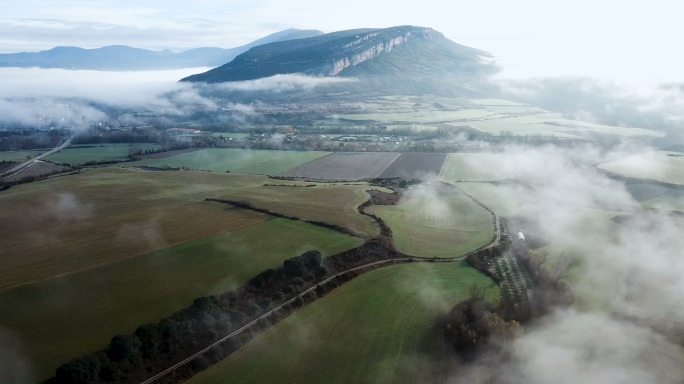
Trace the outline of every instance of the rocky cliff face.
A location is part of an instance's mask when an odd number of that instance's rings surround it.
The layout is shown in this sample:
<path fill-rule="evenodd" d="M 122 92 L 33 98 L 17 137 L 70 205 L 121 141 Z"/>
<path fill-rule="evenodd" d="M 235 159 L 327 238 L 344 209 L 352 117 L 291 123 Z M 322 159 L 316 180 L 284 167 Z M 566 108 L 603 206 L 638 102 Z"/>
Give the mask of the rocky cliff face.
<path fill-rule="evenodd" d="M 229 63 L 205 73 L 189 77 L 183 81 L 210 82 L 219 82 L 249 80 L 272 76 L 278 74 L 301 73 L 314 76 L 346 76 L 363 77 L 367 75 L 378 76 L 403 76 L 408 79 L 424 78 L 432 74 L 444 74 L 469 75 L 489 70 L 481 59 L 488 54 L 478 50 L 459 45 L 447 39 L 440 33 L 429 28 L 402 26 L 384 29 L 366 29 L 343 31 L 314 37 L 258 46 L 239 56 Z"/>
<path fill-rule="evenodd" d="M 357 65 L 369 60 L 373 60 L 383 53 L 389 53 L 396 47 L 415 39 L 429 39 L 435 37 L 443 38 L 443 36 L 434 30 L 423 28 L 416 28 L 410 30 L 402 31 L 400 30 L 395 33 L 384 34 L 381 32 L 372 32 L 364 34 L 353 41 L 344 45 L 344 49 L 339 53 L 347 56 L 340 58 L 330 65 L 319 70 L 317 74 L 331 76 L 336 76 L 349 67 Z M 381 41 L 373 44 L 369 46 L 369 41 L 374 41 L 381 40 Z"/>

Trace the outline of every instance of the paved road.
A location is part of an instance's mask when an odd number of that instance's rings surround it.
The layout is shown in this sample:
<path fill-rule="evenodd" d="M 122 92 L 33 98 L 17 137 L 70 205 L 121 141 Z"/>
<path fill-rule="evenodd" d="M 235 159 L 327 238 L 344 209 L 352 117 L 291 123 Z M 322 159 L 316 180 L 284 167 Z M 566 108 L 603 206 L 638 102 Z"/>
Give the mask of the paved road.
<path fill-rule="evenodd" d="M 478 201 L 472 196 L 466 193 L 471 199 L 491 213 L 494 217 L 494 221 L 496 234 L 490 243 L 476 250 L 461 256 L 445 258 L 406 257 L 382 260 L 366 264 L 340 272 L 321 281 L 283 303 L 263 314 L 245 325 L 190 356 L 159 373 L 141 382 L 140 384 L 149 384 L 154 382 L 205 353 L 233 337 L 237 336 L 256 324 L 261 320 L 269 317 L 277 311 L 290 304 L 321 286 L 331 281 L 336 278 L 349 273 L 382 265 L 394 263 L 425 262 L 435 262 L 442 263 L 457 262 L 462 260 L 475 253 L 498 246 L 500 241 L 500 221 L 498 215 L 486 206 Z"/>
<path fill-rule="evenodd" d="M 12 176 L 33 165 L 41 159 L 51 155 L 60 151 L 69 146 L 75 137 L 72 135 L 66 140 L 61 144 L 54 148 L 49 151 L 43 153 L 30 160 L 27 161 L 11 169 L 0 174 L 0 177 L 8 176 Z"/>

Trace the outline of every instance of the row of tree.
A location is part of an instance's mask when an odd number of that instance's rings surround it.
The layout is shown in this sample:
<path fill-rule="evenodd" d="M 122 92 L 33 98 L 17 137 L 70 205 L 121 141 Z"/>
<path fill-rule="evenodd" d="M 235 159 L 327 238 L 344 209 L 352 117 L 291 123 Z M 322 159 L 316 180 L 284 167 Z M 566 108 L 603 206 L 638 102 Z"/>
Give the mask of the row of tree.
<path fill-rule="evenodd" d="M 69 136 L 68 130 L 57 130 L 43 131 L 26 129 L 24 130 L 0 131 L 0 151 L 12 151 L 51 148 L 58 145 Z"/>
<path fill-rule="evenodd" d="M 195 353 L 225 335 L 247 323 L 328 273 L 321 263 L 321 254 L 316 251 L 311 251 L 285 261 L 280 268 L 267 270 L 253 278 L 245 285 L 237 290 L 218 295 L 195 299 L 192 305 L 155 324 L 142 325 L 132 334 L 114 336 L 106 350 L 70 361 L 57 369 L 55 379 L 56 383 L 126 383 L 139 382 Z M 235 350 L 248 336 L 243 336 L 224 345 L 197 359 L 183 369 L 182 374 L 189 375 Z M 262 328 L 269 324 L 261 324 Z"/>
<path fill-rule="evenodd" d="M 455 306 L 443 321 L 444 337 L 462 359 L 467 361 L 475 359 L 485 351 L 489 353 L 491 359 L 508 359 L 504 346 L 523 331 L 522 325 L 547 314 L 555 308 L 570 305 L 572 297 L 564 282 L 569 266 L 558 267 L 554 270 L 544 267 L 545 258 L 531 251 L 524 242 L 498 248 L 497 252 L 511 252 L 530 275 L 534 283 L 528 291 L 527 300 L 519 301 L 502 299 L 496 304 L 486 301 L 483 290 L 474 287 L 470 299 Z M 489 270 L 488 258 L 497 257 L 486 252 L 477 252 L 466 259 L 473 267 L 487 274 L 499 283 L 498 277 Z"/>
<path fill-rule="evenodd" d="M 372 240 L 357 248 L 323 259 L 318 251 L 310 251 L 285 261 L 279 268 L 265 270 L 238 289 L 218 295 L 198 298 L 188 307 L 157 323 L 142 325 L 132 334 L 114 336 L 107 348 L 99 352 L 74 359 L 58 368 L 52 383 L 132 383 L 144 380 L 203 349 L 225 336 L 326 278 L 353 267 L 396 256 L 394 252 L 388 249 L 381 243 Z M 175 371 L 173 375 L 163 378 L 160 382 L 179 382 L 189 377 L 224 358 L 256 335 L 309 301 L 313 300 L 356 276 L 354 272 L 339 276 L 279 310 L 239 335 L 213 348 Z"/>

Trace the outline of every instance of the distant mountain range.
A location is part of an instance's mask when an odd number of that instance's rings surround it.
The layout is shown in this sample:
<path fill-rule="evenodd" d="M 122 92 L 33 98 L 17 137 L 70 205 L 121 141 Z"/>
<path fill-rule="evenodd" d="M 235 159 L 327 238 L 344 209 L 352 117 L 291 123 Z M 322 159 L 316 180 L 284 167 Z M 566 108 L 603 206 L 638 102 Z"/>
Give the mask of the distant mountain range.
<path fill-rule="evenodd" d="M 211 47 L 198 48 L 176 53 L 168 50 L 160 51 L 149 50 L 120 45 L 91 49 L 87 49 L 76 47 L 56 47 L 47 51 L 0 54 L 0 67 L 28 67 L 74 69 L 107 70 L 141 70 L 172 69 L 196 67 L 215 67 L 229 62 L 239 55 L 259 45 L 295 39 L 307 38 L 322 35 L 322 31 L 290 29 L 272 34 L 240 47 L 227 49 Z"/>
<path fill-rule="evenodd" d="M 224 65 L 204 73 L 187 77 L 181 81 L 211 83 L 250 80 L 281 74 L 299 73 L 314 76 L 344 76 L 377 80 L 382 78 L 400 87 L 405 81 L 417 85 L 426 82 L 433 84 L 445 78 L 474 80 L 495 70 L 488 53 L 454 43 L 433 29 L 413 26 L 400 26 L 383 29 L 360 29 L 343 31 L 295 40 L 275 42 L 254 47 Z"/>

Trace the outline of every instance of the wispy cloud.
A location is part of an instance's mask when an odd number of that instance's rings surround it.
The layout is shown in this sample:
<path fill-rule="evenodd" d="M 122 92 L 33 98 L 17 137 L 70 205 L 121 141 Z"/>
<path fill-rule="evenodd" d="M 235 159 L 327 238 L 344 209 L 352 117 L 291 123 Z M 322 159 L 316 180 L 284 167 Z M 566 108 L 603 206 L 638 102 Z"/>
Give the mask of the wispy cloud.
<path fill-rule="evenodd" d="M 509 176 L 524 182 L 525 188 L 514 185 L 500 185 L 493 189 L 497 200 L 516 202 L 512 216 L 525 219 L 520 222 L 534 223 L 533 228 L 521 228 L 547 241 L 550 247 L 534 252 L 538 254 L 549 253 L 545 267 L 551 270 L 573 264 L 567 283 L 576 298 L 571 308 L 560 308 L 552 314 L 529 326 L 524 334 L 511 345 L 512 360 L 501 366 L 499 383 L 613 383 L 679 383 L 684 373 L 684 348 L 677 343 L 684 331 L 684 315 L 680 310 L 684 304 L 684 279 L 679 272 L 684 266 L 680 253 L 684 245 L 681 233 L 684 223 L 667 212 L 645 211 L 633 198 L 624 184 L 597 171 L 594 165 L 637 152 L 651 152 L 650 148 L 618 148 L 609 152 L 591 147 L 564 149 L 554 147 L 530 148 L 512 146 L 504 148 L 502 155 L 494 154 L 487 161 L 469 163 L 480 172 L 486 172 L 495 167 L 520 170 Z M 473 365 L 472 376 L 480 378 L 495 374 L 494 366 L 485 365 Z M 472 382 L 459 371 L 459 382 Z M 646 164 L 650 158 L 646 156 L 641 159 Z"/>
<path fill-rule="evenodd" d="M 501 87 L 503 97 L 509 98 L 563 113 L 570 118 L 598 123 L 618 126 L 641 127 L 667 131 L 680 135 L 684 134 L 684 90 L 680 83 L 620 82 L 610 80 L 584 77 L 555 77 L 557 78 L 505 79 L 496 80 Z"/>
<path fill-rule="evenodd" d="M 215 84 L 195 84 L 177 81 L 188 75 L 205 71 L 207 68 L 175 70 L 127 72 L 109 72 L 103 71 L 24 68 L 0 68 L 0 78 L 4 79 L 0 94 L 0 123 L 11 124 L 19 123 L 28 126 L 39 127 L 54 126 L 80 130 L 98 122 L 119 121 L 127 125 L 134 124 L 137 120 L 124 112 L 145 112 L 165 118 L 186 117 L 199 112 L 215 112 L 217 119 L 236 121 L 257 117 L 253 108 L 240 102 L 238 95 L 310 91 L 316 88 L 357 81 L 349 78 L 323 78 L 300 75 L 278 75 L 258 80 Z"/>
<path fill-rule="evenodd" d="M 322 86 L 357 82 L 358 80 L 354 78 L 328 77 L 313 77 L 300 74 L 283 74 L 260 79 L 236 82 L 224 83 L 217 86 L 218 89 L 237 91 L 259 91 L 282 92 L 301 90 L 310 90 Z"/>

